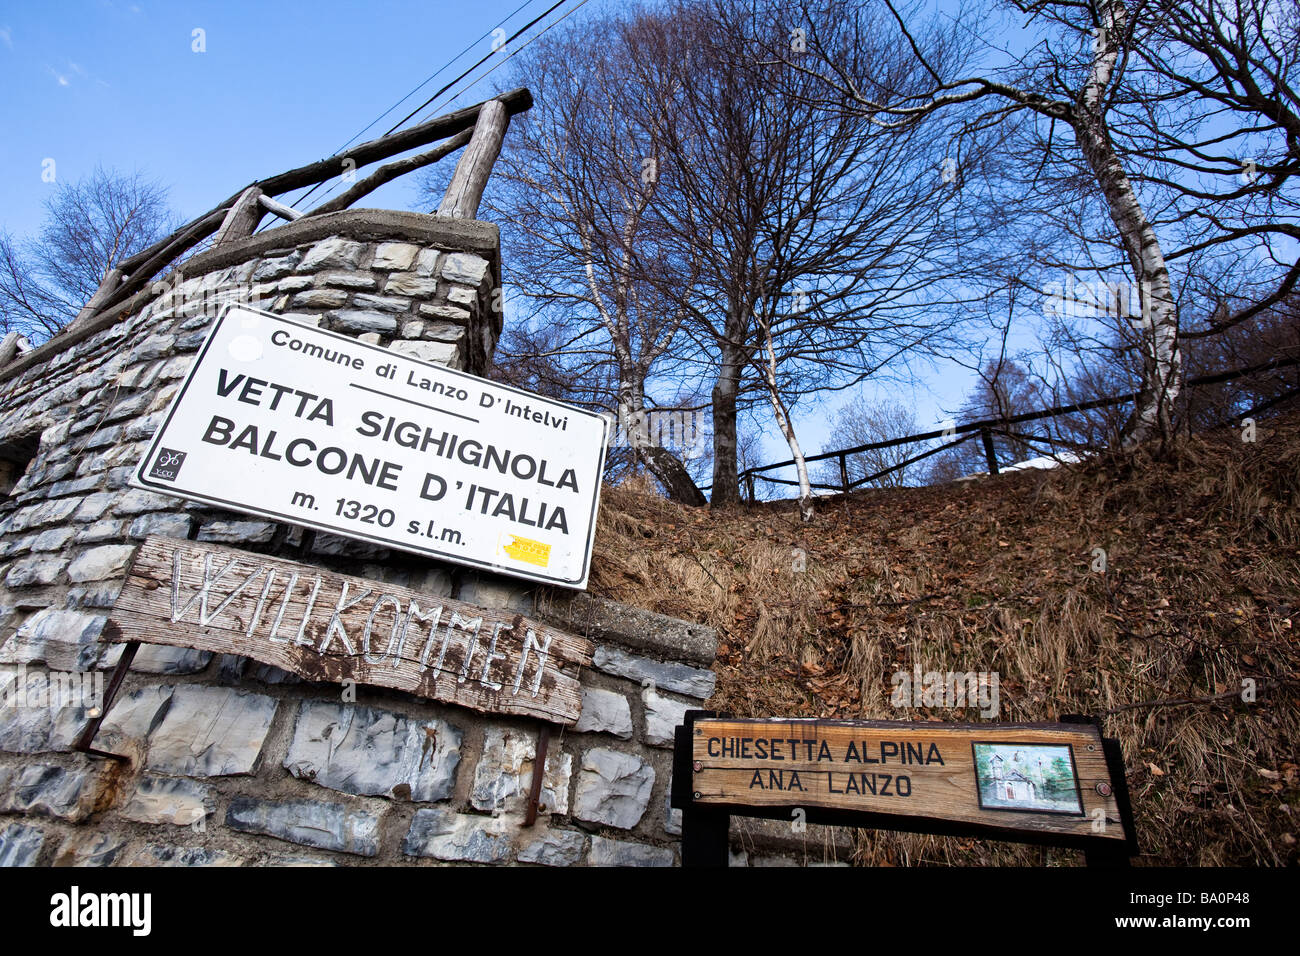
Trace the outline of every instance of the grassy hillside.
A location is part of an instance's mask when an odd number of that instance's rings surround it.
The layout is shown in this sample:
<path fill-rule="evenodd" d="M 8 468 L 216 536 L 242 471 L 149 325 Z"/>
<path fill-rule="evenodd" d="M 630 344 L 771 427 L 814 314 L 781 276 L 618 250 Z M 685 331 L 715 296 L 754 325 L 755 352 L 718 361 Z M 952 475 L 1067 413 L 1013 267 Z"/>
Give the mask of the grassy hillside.
<path fill-rule="evenodd" d="M 846 718 L 979 720 L 976 709 L 896 708 L 889 700 L 895 670 L 998 672 L 1002 721 L 1051 721 L 1068 712 L 1102 715 L 1104 732 L 1122 741 L 1144 864 L 1295 865 L 1300 827 L 1300 733 L 1300 421 L 1298 417 L 1261 426 L 1253 444 L 1232 430 L 1185 440 L 1163 461 L 1125 454 L 1051 472 L 1024 472 L 953 486 L 866 492 L 821 500 L 817 520 L 801 527 L 791 502 L 717 511 L 685 508 L 628 485 L 605 489 L 591 588 L 592 592 L 716 627 L 721 638 L 714 709 L 742 716 L 821 716 Z M 861 831 L 856 858 L 864 864 L 1073 864 L 1082 854 L 1013 844 Z M 1256 701 L 1242 701 L 1243 678 L 1256 682 Z M 1096 547 L 1106 550 L 1106 572 L 1093 571 Z M 797 548 L 806 552 L 806 568 L 799 572 Z"/>

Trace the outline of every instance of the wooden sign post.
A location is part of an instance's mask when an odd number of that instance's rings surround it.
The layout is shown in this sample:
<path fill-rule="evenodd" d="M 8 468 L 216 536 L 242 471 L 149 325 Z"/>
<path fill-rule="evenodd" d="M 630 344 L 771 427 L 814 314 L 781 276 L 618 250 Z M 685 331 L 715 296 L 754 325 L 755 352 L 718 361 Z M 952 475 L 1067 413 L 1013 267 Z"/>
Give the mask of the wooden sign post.
<path fill-rule="evenodd" d="M 1102 738 L 1097 724 L 1084 720 L 1055 724 L 964 724 L 925 722 L 724 718 L 705 711 L 690 711 L 676 731 L 672 806 L 683 811 L 683 864 L 688 865 L 727 865 L 729 816 L 733 814 L 791 821 L 1001 839 L 1085 849 L 1090 863 L 1123 863 L 1137 850 L 1119 743 Z"/>
<path fill-rule="evenodd" d="M 485 712 L 534 717 L 554 723 L 572 723 L 582 711 L 578 670 L 590 664 L 595 646 L 588 640 L 533 621 L 514 611 L 488 609 L 290 561 L 207 544 L 151 536 L 140 546 L 110 617 L 114 640 L 178 646 L 246 656 L 314 681 L 353 682 L 391 688 Z"/>

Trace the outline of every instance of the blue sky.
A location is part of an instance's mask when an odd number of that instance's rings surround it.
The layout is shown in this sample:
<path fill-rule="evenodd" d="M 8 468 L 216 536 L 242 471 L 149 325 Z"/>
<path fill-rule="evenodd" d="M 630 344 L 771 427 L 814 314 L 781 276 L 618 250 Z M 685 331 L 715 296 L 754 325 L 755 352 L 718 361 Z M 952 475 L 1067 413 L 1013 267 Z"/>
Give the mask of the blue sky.
<path fill-rule="evenodd" d="M 0 228 L 17 237 L 35 233 L 54 186 L 41 180 L 47 160 L 53 160 L 57 181 L 74 182 L 98 165 L 142 171 L 170 187 L 170 203 L 185 220 L 201 214 L 249 182 L 330 155 L 443 65 L 456 61 L 412 99 L 360 138 L 374 138 L 492 48 L 490 33 L 502 20 L 510 34 L 549 7 L 551 0 L 436 0 L 432 2 L 152 2 L 148 0 L 89 0 L 47 2 L 0 2 L 0 165 Z M 922 429 L 959 404 L 972 376 L 956 367 L 927 376 L 913 389 L 893 382 L 870 394 L 916 405 Z M 828 434 L 828 419 L 844 396 L 795 417 L 801 440 L 809 454 L 820 449 Z M 411 209 L 416 202 L 415 177 L 406 177 L 370 195 L 367 205 Z M 440 99 L 422 118 L 484 98 L 503 69 L 454 102 Z M 788 449 L 773 426 L 765 460 L 788 458 Z M 596 0 L 574 17 L 581 17 L 608 0 Z M 205 51 L 195 52 L 198 29 Z"/>

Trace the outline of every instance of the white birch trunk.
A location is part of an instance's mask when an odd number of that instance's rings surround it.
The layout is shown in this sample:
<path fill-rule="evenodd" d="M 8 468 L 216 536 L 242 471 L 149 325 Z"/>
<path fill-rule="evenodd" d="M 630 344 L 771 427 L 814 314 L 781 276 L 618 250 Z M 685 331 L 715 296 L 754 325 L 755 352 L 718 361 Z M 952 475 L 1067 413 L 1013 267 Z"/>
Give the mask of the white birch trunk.
<path fill-rule="evenodd" d="M 776 376 L 776 358 L 769 320 L 763 325 L 765 349 L 767 359 L 764 365 L 764 375 L 770 401 L 779 427 L 788 444 L 796 466 L 799 484 L 799 495 L 798 504 L 801 522 L 810 522 L 815 515 L 811 486 L 807 466 L 789 416 L 779 393 Z"/>
<path fill-rule="evenodd" d="M 1097 38 L 1091 72 L 1082 92 L 1074 124 L 1082 152 L 1104 194 L 1111 217 L 1119 233 L 1139 285 L 1142 315 L 1138 332 L 1143 342 L 1143 378 L 1133 412 L 1125 427 L 1124 446 L 1128 448 L 1154 438 L 1167 438 L 1171 432 L 1171 408 L 1180 390 L 1181 358 L 1178 349 L 1178 319 L 1169 274 L 1158 237 L 1137 197 L 1111 139 L 1104 115 L 1104 101 L 1119 55 L 1118 39 L 1128 27 L 1128 12 L 1122 0 L 1107 0 L 1100 8 L 1103 32 Z"/>

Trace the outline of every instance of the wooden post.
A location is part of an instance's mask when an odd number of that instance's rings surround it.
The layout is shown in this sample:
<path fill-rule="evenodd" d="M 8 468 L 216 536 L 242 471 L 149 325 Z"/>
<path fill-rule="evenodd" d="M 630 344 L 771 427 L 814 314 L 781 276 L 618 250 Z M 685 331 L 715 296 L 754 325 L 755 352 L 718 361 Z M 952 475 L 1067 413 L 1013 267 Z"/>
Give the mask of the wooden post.
<path fill-rule="evenodd" d="M 846 455 L 842 453 L 838 456 L 842 490 L 846 494 L 849 490 L 849 484 L 847 468 L 847 462 Z"/>
<path fill-rule="evenodd" d="M 995 476 L 999 474 L 997 459 L 991 433 L 989 429 L 985 426 L 980 432 L 986 456 L 989 474 Z"/>
<path fill-rule="evenodd" d="M 115 290 L 120 286 L 123 278 L 123 272 L 121 268 L 113 268 L 108 271 L 97 290 L 79 312 L 76 321 L 95 313 Z"/>
<path fill-rule="evenodd" d="M 510 119 L 505 105 L 498 100 L 491 100 L 482 106 L 470 141 L 459 161 L 437 215 L 463 219 L 475 219 L 484 189 L 500 149 Z"/>
<path fill-rule="evenodd" d="M 715 715 L 710 711 L 688 710 L 683 718 L 683 724 L 675 727 L 672 782 L 669 806 L 682 811 L 681 858 L 683 867 L 729 867 L 729 839 L 730 813 L 709 808 L 698 808 L 694 805 L 692 747 L 695 720 Z"/>
<path fill-rule="evenodd" d="M 0 367 L 7 365 L 18 354 L 19 342 L 21 335 L 16 331 L 9 331 L 0 342 Z"/>
<path fill-rule="evenodd" d="M 304 213 L 294 208 L 281 203 L 263 194 L 259 194 L 257 200 L 262 207 L 280 218 L 292 222 L 303 217 Z"/>
<path fill-rule="evenodd" d="M 258 186 L 249 186 L 240 196 L 223 220 L 212 243 L 213 247 L 251 236 L 264 216 L 265 210 L 259 201 L 263 194 Z"/>

